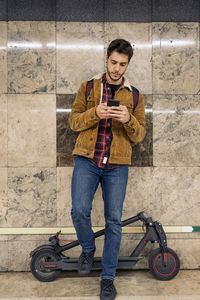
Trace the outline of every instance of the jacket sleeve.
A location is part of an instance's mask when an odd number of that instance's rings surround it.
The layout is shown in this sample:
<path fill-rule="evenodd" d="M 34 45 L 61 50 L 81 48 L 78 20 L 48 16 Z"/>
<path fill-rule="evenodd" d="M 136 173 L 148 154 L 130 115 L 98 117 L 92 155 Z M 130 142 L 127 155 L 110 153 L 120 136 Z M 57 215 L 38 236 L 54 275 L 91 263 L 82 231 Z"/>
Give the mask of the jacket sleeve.
<path fill-rule="evenodd" d="M 100 120 L 98 116 L 97 116 L 95 112 L 96 106 L 89 109 L 87 109 L 86 99 L 85 92 L 86 94 L 86 89 L 87 81 L 83 83 L 82 83 L 80 88 L 79 89 L 74 102 L 71 113 L 69 118 L 69 122 L 70 128 L 74 131 L 83 131 L 95 125 Z"/>
<path fill-rule="evenodd" d="M 146 126 L 145 113 L 144 100 L 142 94 L 139 94 L 139 101 L 137 106 L 134 111 L 131 115 L 130 121 L 128 123 L 124 124 L 124 127 L 130 140 L 137 144 L 138 143 L 140 143 L 144 138 L 146 134 Z"/>

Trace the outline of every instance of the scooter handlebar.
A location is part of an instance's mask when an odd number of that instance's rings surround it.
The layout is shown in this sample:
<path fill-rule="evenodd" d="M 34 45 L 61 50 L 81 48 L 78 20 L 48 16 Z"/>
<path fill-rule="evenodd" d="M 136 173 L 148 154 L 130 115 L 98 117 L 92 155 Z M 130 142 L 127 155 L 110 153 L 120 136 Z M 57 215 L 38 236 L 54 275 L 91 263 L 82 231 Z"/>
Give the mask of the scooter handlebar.
<path fill-rule="evenodd" d="M 139 219 L 145 223 L 146 225 L 152 223 L 153 222 L 151 217 L 146 218 L 144 215 L 144 211 L 140 212 L 139 211 L 138 215 L 137 215 Z"/>

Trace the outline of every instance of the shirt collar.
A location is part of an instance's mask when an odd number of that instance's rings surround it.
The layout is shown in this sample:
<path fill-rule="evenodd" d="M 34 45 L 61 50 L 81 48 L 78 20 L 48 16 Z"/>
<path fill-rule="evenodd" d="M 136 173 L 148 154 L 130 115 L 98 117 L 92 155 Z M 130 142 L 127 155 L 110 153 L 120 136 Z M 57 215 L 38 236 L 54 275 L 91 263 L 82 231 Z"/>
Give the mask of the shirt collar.
<path fill-rule="evenodd" d="M 104 83 L 105 85 L 105 83 L 109 84 L 106 77 L 106 73 L 104 73 L 102 77 L 102 83 Z M 118 85 L 122 86 L 124 83 L 124 76 L 121 83 L 122 84 L 117 85 L 120 86 Z"/>
<path fill-rule="evenodd" d="M 128 78 L 124 76 L 124 84 L 123 82 L 124 86 L 125 87 L 127 87 L 131 92 L 132 90 L 132 89 L 128 79 L 126 79 Z M 103 79 L 103 78 L 105 75 L 105 73 L 101 73 L 97 75 L 92 78 L 93 79 Z"/>

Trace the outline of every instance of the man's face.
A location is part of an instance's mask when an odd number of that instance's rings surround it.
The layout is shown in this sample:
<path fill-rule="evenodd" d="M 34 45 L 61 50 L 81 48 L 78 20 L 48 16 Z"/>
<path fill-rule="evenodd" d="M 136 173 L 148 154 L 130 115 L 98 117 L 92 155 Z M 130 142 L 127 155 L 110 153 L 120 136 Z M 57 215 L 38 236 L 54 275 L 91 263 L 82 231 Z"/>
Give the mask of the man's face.
<path fill-rule="evenodd" d="M 116 52 L 118 51 L 113 51 L 109 57 L 108 59 L 106 56 L 107 68 L 107 78 L 108 82 L 112 84 L 116 84 L 116 85 L 121 83 L 122 77 L 124 74 L 128 66 L 128 55 L 120 53 Z"/>

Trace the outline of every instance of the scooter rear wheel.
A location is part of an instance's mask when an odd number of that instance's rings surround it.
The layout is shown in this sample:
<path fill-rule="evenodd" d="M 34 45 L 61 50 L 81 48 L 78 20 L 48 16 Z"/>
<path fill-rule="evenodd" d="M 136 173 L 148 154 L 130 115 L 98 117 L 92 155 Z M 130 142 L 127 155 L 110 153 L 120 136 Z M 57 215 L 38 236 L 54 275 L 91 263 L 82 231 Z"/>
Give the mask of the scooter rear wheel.
<path fill-rule="evenodd" d="M 149 258 L 149 267 L 152 273 L 157 279 L 161 280 L 165 280 L 165 281 L 173 279 L 178 273 L 180 269 L 180 263 L 179 259 L 177 255 L 172 249 L 168 248 L 167 247 L 166 252 L 163 257 L 160 247 L 152 252 Z M 163 260 L 164 257 L 164 262 Z M 165 264 L 166 261 L 166 266 Z"/>
<path fill-rule="evenodd" d="M 40 250 L 34 254 L 31 260 L 30 267 L 32 273 L 37 280 L 44 282 L 49 282 L 55 280 L 59 275 L 61 271 L 59 270 L 46 269 L 41 265 L 44 264 L 46 262 L 50 263 L 52 261 L 58 261 L 59 259 L 59 257 L 53 250 L 49 249 L 42 249 Z"/>

